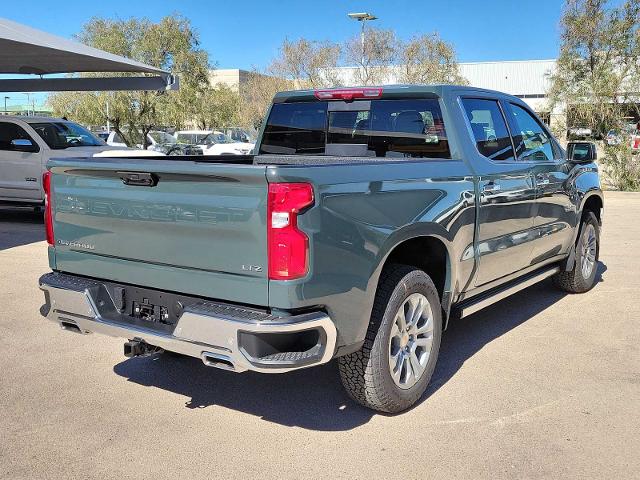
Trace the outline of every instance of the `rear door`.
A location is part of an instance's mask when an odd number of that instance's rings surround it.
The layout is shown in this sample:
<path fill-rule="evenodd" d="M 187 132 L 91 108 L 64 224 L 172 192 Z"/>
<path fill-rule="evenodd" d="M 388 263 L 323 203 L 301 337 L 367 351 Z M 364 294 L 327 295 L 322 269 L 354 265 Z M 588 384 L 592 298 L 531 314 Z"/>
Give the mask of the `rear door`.
<path fill-rule="evenodd" d="M 475 143 L 476 149 L 473 164 L 478 176 L 479 195 L 478 228 L 476 238 L 476 247 L 480 257 L 475 280 L 475 286 L 481 286 L 522 269 L 531 264 L 535 205 L 535 189 L 532 175 L 527 166 L 517 161 L 501 102 L 495 98 L 462 98 L 461 102 L 467 121 L 468 131 Z"/>
<path fill-rule="evenodd" d="M 538 263 L 558 255 L 566 253 L 573 241 L 573 233 L 577 220 L 576 206 L 572 200 L 568 182 L 571 166 L 566 160 L 565 154 L 539 119 L 525 106 L 509 102 L 507 109 L 517 155 L 520 161 L 528 164 L 532 172 L 537 192 L 536 209 L 534 224 L 536 234 L 534 242 L 533 263 Z"/>
<path fill-rule="evenodd" d="M 57 270 L 154 288 L 249 304 L 266 305 L 268 301 L 266 224 L 267 182 L 263 166 L 218 164 L 179 160 L 107 159 L 59 160 L 48 163 L 53 174 L 54 220 Z"/>
<path fill-rule="evenodd" d="M 0 121 L 0 198 L 10 200 L 23 200 L 37 202 L 43 200 L 41 185 L 41 178 L 43 171 L 41 160 L 41 150 L 34 138 L 32 138 L 22 126 L 10 121 Z M 31 141 L 32 147 L 24 146 L 17 147 L 14 141 L 22 141 Z"/>

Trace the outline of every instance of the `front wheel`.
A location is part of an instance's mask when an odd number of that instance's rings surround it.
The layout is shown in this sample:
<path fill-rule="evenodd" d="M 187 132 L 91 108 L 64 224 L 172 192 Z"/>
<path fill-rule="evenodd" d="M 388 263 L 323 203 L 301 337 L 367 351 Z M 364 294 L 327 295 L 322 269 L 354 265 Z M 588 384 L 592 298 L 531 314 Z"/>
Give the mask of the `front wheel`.
<path fill-rule="evenodd" d="M 570 293 L 583 293 L 589 290 L 595 285 L 595 281 L 599 256 L 600 240 L 600 227 L 597 218 L 591 211 L 584 213 L 582 220 L 575 248 L 575 261 L 572 269 L 567 271 L 561 271 L 553 277 L 554 284 L 560 289 Z"/>
<path fill-rule="evenodd" d="M 440 345 L 442 329 L 441 309 L 438 292 L 430 278 L 424 271 L 406 265 L 393 265 L 386 268 L 381 277 L 364 345 L 360 351 L 339 358 L 339 368 L 342 382 L 348 393 L 355 401 L 369 408 L 388 413 L 398 413 L 412 406 L 425 392 L 436 365 Z"/>

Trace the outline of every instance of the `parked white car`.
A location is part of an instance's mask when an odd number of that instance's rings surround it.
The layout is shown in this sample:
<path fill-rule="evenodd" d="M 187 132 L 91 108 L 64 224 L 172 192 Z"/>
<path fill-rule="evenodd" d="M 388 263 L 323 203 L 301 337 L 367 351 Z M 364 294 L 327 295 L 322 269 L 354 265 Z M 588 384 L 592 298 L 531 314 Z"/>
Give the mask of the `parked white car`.
<path fill-rule="evenodd" d="M 70 157 L 119 156 L 125 150 L 128 156 L 137 156 L 158 155 L 158 153 L 112 147 L 80 125 L 63 119 L 44 117 L 0 116 L 0 203 L 41 207 L 44 201 L 44 194 L 42 186 L 42 177 L 50 158 Z"/>
<path fill-rule="evenodd" d="M 151 131 L 147 134 L 148 150 L 150 151 L 172 156 L 177 155 L 202 155 L 202 149 L 195 145 L 178 143 L 173 135 L 163 131 Z M 108 145 L 118 147 L 126 147 L 126 143 L 116 131 L 111 131 L 106 141 Z M 139 149 L 145 148 L 140 142 L 135 146 Z"/>
<path fill-rule="evenodd" d="M 204 155 L 246 155 L 251 153 L 254 147 L 255 143 L 236 142 L 220 131 L 191 130 L 179 131 L 174 135 L 179 143 L 192 144 L 200 146 L 202 148 Z"/>

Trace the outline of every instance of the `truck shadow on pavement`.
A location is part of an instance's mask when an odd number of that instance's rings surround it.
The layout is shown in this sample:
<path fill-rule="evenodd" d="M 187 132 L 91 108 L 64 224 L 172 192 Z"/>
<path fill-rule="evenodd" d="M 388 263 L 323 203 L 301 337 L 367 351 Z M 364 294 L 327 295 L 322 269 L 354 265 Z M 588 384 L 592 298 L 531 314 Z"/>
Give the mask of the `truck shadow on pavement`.
<path fill-rule="evenodd" d="M 44 218 L 42 213 L 37 213 L 32 209 L 26 209 L 8 208 L 0 207 L 0 251 L 14 247 L 20 246 L 45 240 Z"/>
<path fill-rule="evenodd" d="M 368 422 L 376 413 L 359 406 L 350 400 L 341 385 L 335 360 L 322 366 L 279 375 L 270 375 L 247 372 L 240 375 L 207 367 L 198 359 L 168 354 L 158 356 L 128 359 L 114 366 L 115 373 L 137 384 L 159 388 L 190 398 L 184 406 L 193 409 L 220 406 L 257 416 L 264 420 L 287 426 L 295 426 L 311 430 L 328 431 L 341 431 L 350 430 Z M 566 294 L 553 287 L 550 281 L 545 281 L 516 294 L 483 311 L 452 323 L 444 334 L 438 363 L 427 392 L 414 408 L 418 407 L 451 379 L 467 360 L 488 343 L 509 332 L 563 298 Z M 606 266 L 600 263 L 596 282 L 601 282 Z"/>

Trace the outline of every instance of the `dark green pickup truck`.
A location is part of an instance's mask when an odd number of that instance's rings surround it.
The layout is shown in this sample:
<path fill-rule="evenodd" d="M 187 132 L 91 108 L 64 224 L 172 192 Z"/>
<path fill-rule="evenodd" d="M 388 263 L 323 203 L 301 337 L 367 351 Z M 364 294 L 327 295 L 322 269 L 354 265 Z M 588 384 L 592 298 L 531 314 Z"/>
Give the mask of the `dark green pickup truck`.
<path fill-rule="evenodd" d="M 277 95 L 259 137 L 254 156 L 91 159 L 51 159 L 44 181 L 47 194 L 46 222 L 51 272 L 39 279 L 46 301 L 41 313 L 71 332 L 96 332 L 124 338 L 126 356 L 146 355 L 166 350 L 203 359 L 205 365 L 240 372 L 278 373 L 325 363 L 336 357 L 343 383 L 354 400 L 379 411 L 398 412 L 410 407 L 424 392 L 436 365 L 442 333 L 451 319 L 466 316 L 536 282 L 552 276 L 556 285 L 568 292 L 583 293 L 595 285 L 603 202 L 593 144 L 575 142 L 566 152 L 521 99 L 496 92 L 458 86 L 393 86 L 385 87 L 286 92 Z"/>

